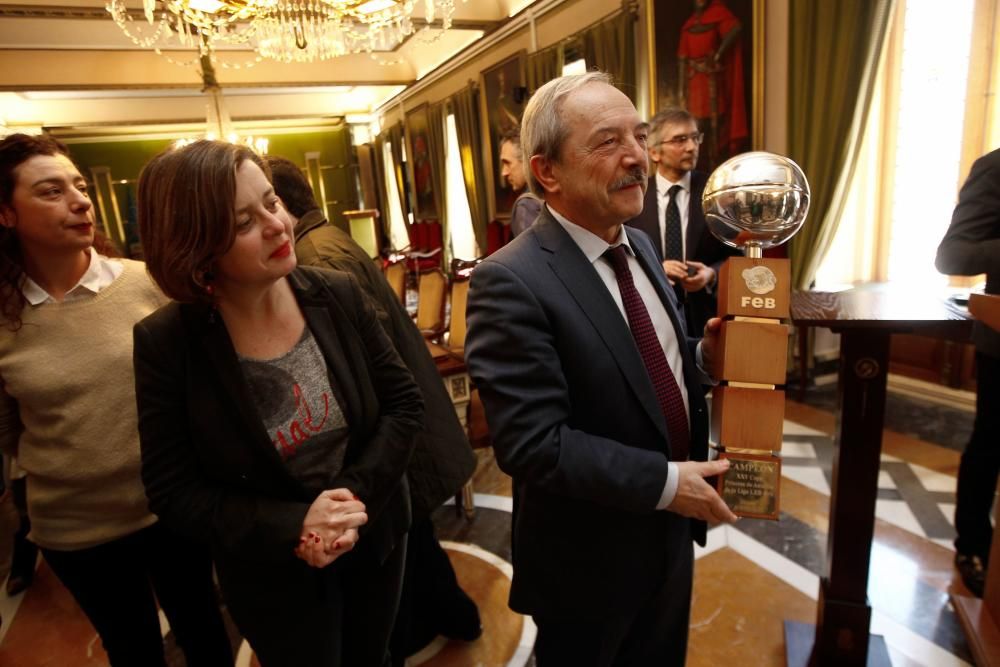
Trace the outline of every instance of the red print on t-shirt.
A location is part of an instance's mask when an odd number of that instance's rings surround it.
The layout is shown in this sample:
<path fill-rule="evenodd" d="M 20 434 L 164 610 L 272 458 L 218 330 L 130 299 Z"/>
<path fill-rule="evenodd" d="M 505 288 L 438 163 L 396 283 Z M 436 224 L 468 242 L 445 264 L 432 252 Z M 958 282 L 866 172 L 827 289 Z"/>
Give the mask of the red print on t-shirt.
<path fill-rule="evenodd" d="M 295 399 L 295 412 L 287 427 L 291 442 L 285 433 L 285 429 L 277 428 L 274 444 L 283 458 L 287 459 L 295 455 L 298 450 L 312 435 L 321 431 L 329 415 L 329 396 L 325 391 L 322 395 L 323 407 L 322 418 L 318 422 L 314 422 L 311 408 L 299 384 L 295 383 L 292 388 Z"/>

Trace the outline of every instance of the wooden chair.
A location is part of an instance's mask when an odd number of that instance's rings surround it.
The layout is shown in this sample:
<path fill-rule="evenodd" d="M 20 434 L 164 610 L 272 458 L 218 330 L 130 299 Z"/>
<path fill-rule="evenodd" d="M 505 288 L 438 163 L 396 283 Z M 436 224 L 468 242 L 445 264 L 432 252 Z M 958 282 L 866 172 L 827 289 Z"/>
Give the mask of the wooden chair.
<path fill-rule="evenodd" d="M 465 316 L 469 286 L 472 272 L 475 267 L 481 260 L 467 260 L 453 259 L 451 263 L 450 314 L 447 341 L 447 346 L 455 353 L 464 357 L 464 346 L 467 329 Z"/>
<path fill-rule="evenodd" d="M 451 265 L 452 272 L 450 296 L 451 305 L 447 344 L 448 348 L 455 354 L 464 357 L 464 345 L 467 331 L 466 318 L 466 307 L 471 275 L 475 267 L 481 260 L 479 259 L 469 261 L 454 259 Z M 474 386 L 470 386 L 470 401 L 467 408 L 466 421 L 467 437 L 473 449 L 488 447 L 492 444 L 486 424 L 484 411 L 478 392 Z M 471 520 L 475 516 L 474 493 L 473 485 L 470 478 L 456 497 L 456 506 Z"/>
<path fill-rule="evenodd" d="M 505 245 L 511 240 L 512 236 L 509 221 L 505 223 L 503 220 L 493 219 L 487 225 L 487 255 L 491 254 Z"/>
<path fill-rule="evenodd" d="M 402 305 L 406 306 L 405 295 L 407 269 L 405 261 L 387 262 L 383 270 L 386 279 L 390 286 Z"/>
<path fill-rule="evenodd" d="M 407 226 L 408 235 L 410 239 L 410 247 L 404 251 L 411 274 L 418 275 L 429 269 L 436 268 L 440 269 L 442 265 L 442 232 L 440 222 L 436 220 L 423 220 Z"/>
<path fill-rule="evenodd" d="M 366 209 L 364 210 L 350 210 L 343 213 L 348 222 L 351 237 L 364 249 L 368 256 L 374 259 L 380 256 L 380 237 L 378 227 L 379 212 L 375 209 Z"/>
<path fill-rule="evenodd" d="M 445 330 L 444 319 L 447 285 L 447 279 L 442 271 L 438 268 L 431 268 L 420 273 L 418 280 L 418 295 L 416 321 L 416 325 L 425 338 L 435 341 L 439 341 Z"/>

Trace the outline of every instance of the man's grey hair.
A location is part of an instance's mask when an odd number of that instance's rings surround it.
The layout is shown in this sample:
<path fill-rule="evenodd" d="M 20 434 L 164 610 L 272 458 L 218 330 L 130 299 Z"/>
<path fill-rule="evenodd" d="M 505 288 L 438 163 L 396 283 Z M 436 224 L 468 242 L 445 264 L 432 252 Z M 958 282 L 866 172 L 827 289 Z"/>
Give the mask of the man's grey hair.
<path fill-rule="evenodd" d="M 697 122 L 695 118 L 691 113 L 684 109 L 679 107 L 667 107 L 656 113 L 649 121 L 649 146 L 657 145 L 663 138 L 661 135 L 663 128 L 668 125 L 687 125 L 693 122 L 697 126 Z"/>
<path fill-rule="evenodd" d="M 521 147 L 525 165 L 525 174 L 529 189 L 538 197 L 544 197 L 544 190 L 535 178 L 530 165 L 530 159 L 537 155 L 554 162 L 558 161 L 562 145 L 569 133 L 569 129 L 560 111 L 564 100 L 572 93 L 582 87 L 594 83 L 612 85 L 612 78 L 604 72 L 592 71 L 583 74 L 567 75 L 551 80 L 538 89 L 531 97 L 524 112 L 521 127 Z"/>

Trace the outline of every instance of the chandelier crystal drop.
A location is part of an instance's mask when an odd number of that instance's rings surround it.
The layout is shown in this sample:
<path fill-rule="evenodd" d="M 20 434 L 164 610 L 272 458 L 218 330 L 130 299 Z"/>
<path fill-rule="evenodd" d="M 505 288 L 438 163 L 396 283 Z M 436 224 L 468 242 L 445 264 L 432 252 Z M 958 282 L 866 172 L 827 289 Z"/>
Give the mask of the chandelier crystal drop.
<path fill-rule="evenodd" d="M 286 63 L 319 61 L 354 53 L 369 53 L 392 50 L 407 37 L 417 32 L 412 17 L 415 4 L 423 3 L 425 29 L 439 26 L 443 32 L 451 27 L 455 6 L 454 0 L 143 0 L 142 17 L 129 12 L 124 0 L 108 0 L 106 8 L 122 31 L 139 47 L 155 49 L 158 54 L 168 49 L 195 49 L 215 60 L 215 47 L 219 45 L 243 45 L 254 50 L 261 57 Z"/>

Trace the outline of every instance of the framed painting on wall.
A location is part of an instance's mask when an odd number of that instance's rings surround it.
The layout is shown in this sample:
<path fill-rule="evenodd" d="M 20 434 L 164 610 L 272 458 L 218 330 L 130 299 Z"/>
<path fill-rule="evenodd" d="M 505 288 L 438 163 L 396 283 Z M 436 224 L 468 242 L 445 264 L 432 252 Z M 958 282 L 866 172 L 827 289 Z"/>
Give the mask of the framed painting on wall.
<path fill-rule="evenodd" d="M 407 140 L 407 158 L 412 176 L 410 180 L 413 191 L 414 217 L 416 221 L 439 218 L 434 195 L 434 184 L 432 175 L 434 167 L 430 151 L 428 111 L 427 103 L 422 103 L 406 114 L 405 121 Z"/>
<path fill-rule="evenodd" d="M 491 219 L 508 218 L 518 194 L 512 191 L 507 183 L 500 178 L 499 151 L 500 137 L 505 133 L 519 127 L 522 114 L 527 101 L 525 65 L 525 51 L 522 50 L 482 72 L 480 76 L 480 90 L 481 122 L 488 189 L 489 214 Z"/>
<path fill-rule="evenodd" d="M 669 106 L 679 106 L 691 112 L 705 136 L 699 155 L 697 169 L 709 172 L 730 157 L 760 146 L 762 142 L 763 68 L 763 0 L 691 0 L 683 3 L 672 0 L 646 0 L 649 51 L 654 54 L 650 68 L 651 114 Z"/>

